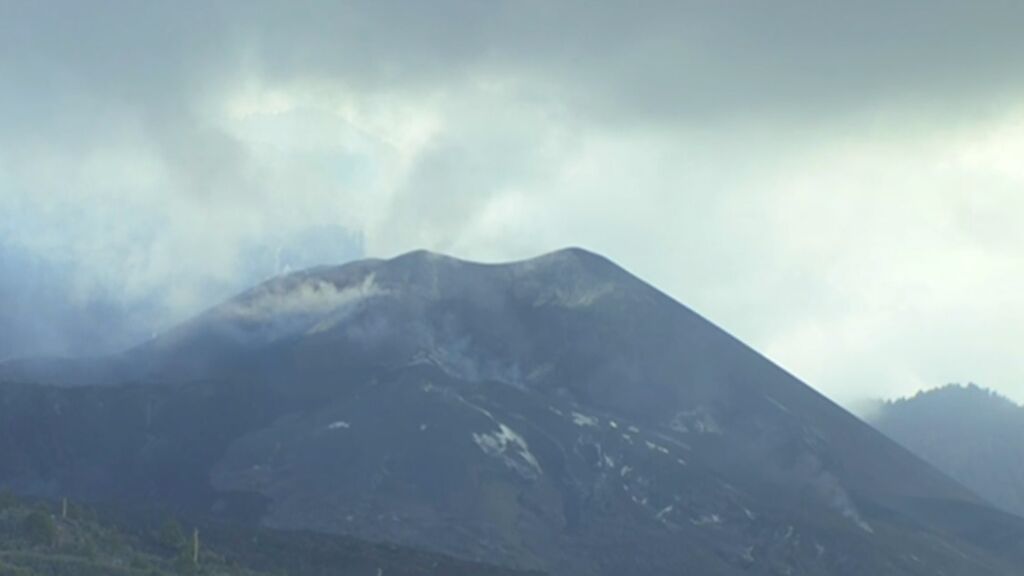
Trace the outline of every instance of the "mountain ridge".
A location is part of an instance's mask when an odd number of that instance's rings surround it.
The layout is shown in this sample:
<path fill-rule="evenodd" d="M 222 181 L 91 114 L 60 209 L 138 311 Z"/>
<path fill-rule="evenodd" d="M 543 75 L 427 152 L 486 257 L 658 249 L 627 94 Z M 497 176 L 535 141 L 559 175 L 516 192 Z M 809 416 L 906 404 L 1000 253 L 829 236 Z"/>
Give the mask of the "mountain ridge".
<path fill-rule="evenodd" d="M 970 492 L 692 310 L 601 256 L 575 248 L 516 263 L 478 265 L 426 252 L 302 271 L 265 282 L 119 358 L 131 378 L 111 379 L 112 372 L 68 373 L 72 387 L 0 386 L 1 427 L 14 461 L 0 466 L 0 480 L 45 494 L 76 490 L 76 497 L 152 499 L 279 528 L 318 529 L 561 574 L 674 573 L 686 569 L 702 573 L 927 574 L 934 566 L 957 567 L 953 574 L 1007 574 L 1016 552 L 958 528 L 949 510 L 957 509 L 1006 533 L 999 542 L 1021 542 L 1024 528 L 990 510 Z M 132 462 L 133 475 L 116 474 L 117 462 Z M 104 443 L 118 437 L 118 451 Z M 926 559 L 916 566 L 906 554 Z"/>
<path fill-rule="evenodd" d="M 912 397 L 880 403 L 870 421 L 892 438 L 1001 508 L 1019 516 L 1024 516 L 1024 451 L 1020 447 L 1020 438 L 1024 437 L 1024 407 L 992 390 L 972 384 L 964 386 L 953 384 L 918 393 Z"/>

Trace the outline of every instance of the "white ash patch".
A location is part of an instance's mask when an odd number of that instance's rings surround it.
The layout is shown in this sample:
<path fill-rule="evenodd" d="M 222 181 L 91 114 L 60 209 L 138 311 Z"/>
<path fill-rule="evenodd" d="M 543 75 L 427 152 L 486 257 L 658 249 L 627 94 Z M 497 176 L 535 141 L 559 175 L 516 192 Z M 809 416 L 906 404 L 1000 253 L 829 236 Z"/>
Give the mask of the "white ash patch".
<path fill-rule="evenodd" d="M 703 515 L 695 519 L 691 519 L 691 523 L 696 526 L 717 525 L 722 523 L 721 517 L 717 514 L 710 514 L 706 515 Z"/>
<path fill-rule="evenodd" d="M 581 427 L 597 427 L 599 424 L 599 419 L 595 417 L 586 415 L 579 412 L 573 411 L 571 415 L 574 425 Z"/>
<path fill-rule="evenodd" d="M 677 432 L 687 434 L 695 431 L 698 435 L 712 434 L 721 434 L 722 430 L 716 419 L 709 409 L 701 406 L 695 409 L 677 413 L 669 423 L 669 427 Z"/>
<path fill-rule="evenodd" d="M 669 514 L 674 510 L 674 505 L 669 505 L 658 512 L 654 517 L 658 520 L 662 520 Z"/>
<path fill-rule="evenodd" d="M 670 453 L 668 449 L 660 445 L 654 443 L 650 441 L 645 441 L 646 446 L 651 450 L 659 452 L 666 455 Z"/>
<path fill-rule="evenodd" d="M 535 479 L 541 475 L 542 470 L 535 456 L 530 452 L 527 442 L 517 433 L 506 425 L 499 422 L 497 431 L 492 433 L 472 434 L 473 440 L 485 454 L 499 458 L 509 467 L 527 479 Z"/>
<path fill-rule="evenodd" d="M 755 559 L 753 555 L 754 550 L 754 546 L 748 546 L 744 551 L 740 557 L 745 561 L 751 563 L 755 562 Z"/>

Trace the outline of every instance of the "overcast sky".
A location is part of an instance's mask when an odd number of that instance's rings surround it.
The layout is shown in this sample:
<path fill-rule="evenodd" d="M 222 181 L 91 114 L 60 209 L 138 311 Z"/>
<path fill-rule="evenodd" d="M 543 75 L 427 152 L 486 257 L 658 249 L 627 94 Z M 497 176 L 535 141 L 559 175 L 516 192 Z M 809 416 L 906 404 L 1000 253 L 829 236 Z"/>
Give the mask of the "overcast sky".
<path fill-rule="evenodd" d="M 0 354 L 102 352 L 145 337 L 262 278 L 299 267 L 426 248 L 476 260 L 514 260 L 573 244 L 603 253 L 714 321 L 841 403 L 970 380 L 1024 400 L 1024 82 L 1024 3 L 1013 1 L 687 1 L 655 2 L 536 1 L 190 2 L 0 1 L 0 299 Z"/>

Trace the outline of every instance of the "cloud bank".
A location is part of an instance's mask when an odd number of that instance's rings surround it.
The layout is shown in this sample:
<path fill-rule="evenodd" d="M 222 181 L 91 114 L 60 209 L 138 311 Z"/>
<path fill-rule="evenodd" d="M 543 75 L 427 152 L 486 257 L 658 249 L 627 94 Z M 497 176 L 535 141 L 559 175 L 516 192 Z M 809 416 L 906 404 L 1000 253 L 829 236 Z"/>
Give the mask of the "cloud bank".
<path fill-rule="evenodd" d="M 651 2 L 307 2 L 227 1 L 160 3 L 6 2 L 0 9 L 0 288 L 9 337 L 0 354 L 102 352 L 166 327 L 267 276 L 298 267 L 425 248 L 483 260 L 521 258 L 566 245 L 581 245 L 606 254 L 704 314 L 836 399 L 898 394 L 951 381 L 978 381 L 1024 400 L 1024 360 L 1012 344 L 1024 338 L 1024 243 L 1024 173 L 1018 161 L 1024 151 L 1023 5 L 1009 2 Z"/>

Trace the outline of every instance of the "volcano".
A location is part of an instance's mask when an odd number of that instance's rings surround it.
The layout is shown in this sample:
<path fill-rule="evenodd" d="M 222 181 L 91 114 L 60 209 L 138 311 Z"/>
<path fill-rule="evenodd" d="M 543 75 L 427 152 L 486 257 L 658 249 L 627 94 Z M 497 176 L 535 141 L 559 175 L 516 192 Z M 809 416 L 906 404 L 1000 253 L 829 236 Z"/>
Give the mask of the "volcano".
<path fill-rule="evenodd" d="M 273 279 L 124 354 L 101 359 L 16 361 L 0 366 L 0 483 L 23 493 L 143 506 L 159 504 L 231 521 L 349 535 L 514 567 L 567 575 L 682 574 L 1012 575 L 1023 564 L 1024 520 L 999 511 L 694 312 L 596 253 L 570 248 L 519 263 L 477 264 L 427 252 L 312 269 Z"/>

